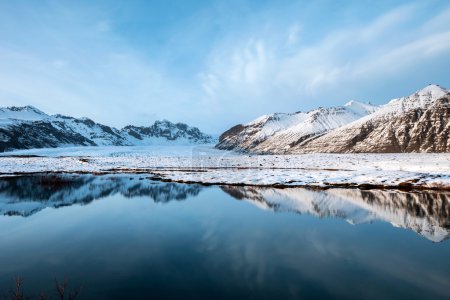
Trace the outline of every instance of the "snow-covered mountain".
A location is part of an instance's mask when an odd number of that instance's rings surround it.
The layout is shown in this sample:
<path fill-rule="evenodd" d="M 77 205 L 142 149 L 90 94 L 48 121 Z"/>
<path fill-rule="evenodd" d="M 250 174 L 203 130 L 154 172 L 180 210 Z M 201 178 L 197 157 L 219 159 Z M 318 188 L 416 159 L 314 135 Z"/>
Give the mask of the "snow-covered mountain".
<path fill-rule="evenodd" d="M 409 96 L 392 100 L 377 111 L 361 119 L 334 130 L 307 143 L 300 144 L 290 149 L 290 153 L 323 152 L 341 153 L 346 152 L 387 152 L 391 153 L 410 152 L 450 152 L 450 91 L 437 85 L 430 85 Z"/>
<path fill-rule="evenodd" d="M 22 149 L 52 147 L 71 146 L 145 145 L 168 143 L 213 143 L 213 138 L 209 135 L 203 133 L 197 128 L 181 123 L 172 123 L 168 121 L 156 121 L 153 125 L 146 127 L 127 126 L 120 130 L 112 127 L 97 123 L 87 118 L 76 118 L 60 115 L 49 115 L 32 106 L 0 108 L 0 152 L 15 149 Z"/>
<path fill-rule="evenodd" d="M 352 101 L 341 107 L 315 110 L 308 113 L 280 114 L 265 116 L 245 125 L 238 125 L 221 134 L 217 148 L 231 150 L 241 150 L 259 153 L 301 153 L 324 152 L 338 153 L 351 152 L 450 152 L 450 92 L 444 88 L 437 85 L 430 85 L 409 96 L 392 100 L 388 103 L 379 107 Z"/>
<path fill-rule="evenodd" d="M 394 226 L 411 230 L 434 242 L 440 242 L 449 238 L 450 234 L 450 226 L 448 222 L 450 215 L 450 194 L 439 192 L 422 192 L 410 193 L 398 191 L 376 190 L 342 189 L 316 190 L 292 188 L 278 189 L 258 187 L 226 186 L 221 188 L 236 199 L 249 201 L 261 209 L 266 209 L 278 212 L 292 212 L 312 215 L 322 218 L 341 218 L 352 224 L 359 224 L 377 221 L 388 222 Z"/>
<path fill-rule="evenodd" d="M 122 135 L 126 137 L 127 141 L 129 141 L 134 145 L 146 145 L 154 143 L 158 138 L 160 143 L 167 142 L 171 142 L 175 141 L 185 143 L 210 143 L 213 137 L 204 135 L 197 127 L 190 127 L 183 123 L 173 123 L 166 120 L 161 121 L 157 121 L 152 125 L 148 127 L 139 127 L 130 125 L 125 127 L 121 130 Z"/>
<path fill-rule="evenodd" d="M 332 129 L 340 127 L 376 111 L 378 107 L 370 104 L 351 101 L 343 106 L 328 108 L 320 108 L 307 112 L 298 112 L 290 114 L 286 113 L 277 113 L 263 116 L 245 125 L 238 125 L 225 132 L 220 136 L 217 148 L 227 150 L 238 150 L 249 151 L 259 153 L 278 153 L 286 151 L 298 144 L 306 141 Z"/>

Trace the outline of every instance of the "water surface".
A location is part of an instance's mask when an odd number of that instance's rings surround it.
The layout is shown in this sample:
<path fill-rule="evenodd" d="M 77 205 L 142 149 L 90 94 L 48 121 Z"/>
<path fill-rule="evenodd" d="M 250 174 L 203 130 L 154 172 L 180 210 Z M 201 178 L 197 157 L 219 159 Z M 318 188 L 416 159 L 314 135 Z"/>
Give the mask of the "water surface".
<path fill-rule="evenodd" d="M 317 298 L 376 299 L 450 299 L 450 194 L 445 192 L 417 192 L 411 193 L 395 191 L 333 189 L 322 191 L 295 188 L 281 189 L 225 186 L 221 187 L 155 182 L 143 176 L 49 175 L 0 178 L 0 296 L 7 294 L 14 276 L 21 275 L 27 293 L 33 295 L 44 292 L 54 297 L 53 286 L 54 279 L 68 278 L 71 286 L 84 285 L 79 299 L 294 299 Z"/>

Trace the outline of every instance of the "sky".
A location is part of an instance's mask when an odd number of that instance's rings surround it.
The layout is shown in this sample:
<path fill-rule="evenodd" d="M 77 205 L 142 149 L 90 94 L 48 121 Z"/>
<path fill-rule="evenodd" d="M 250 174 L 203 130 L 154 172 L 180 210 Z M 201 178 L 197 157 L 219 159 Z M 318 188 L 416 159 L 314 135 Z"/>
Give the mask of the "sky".
<path fill-rule="evenodd" d="M 262 115 L 277 112 L 307 111 L 315 108 L 342 105 L 351 100 L 383 104 L 393 98 L 408 95 L 432 82 L 450 88 L 450 1 L 330 1 L 240 0 L 92 1 L 14 1 L 0 0 L 0 106 L 17 106 L 32 105 L 50 114 L 60 113 L 77 117 L 88 117 L 98 122 L 120 128 L 128 124 L 147 126 L 160 119 L 187 123 L 209 133 L 218 134 L 236 124 L 248 122 Z"/>

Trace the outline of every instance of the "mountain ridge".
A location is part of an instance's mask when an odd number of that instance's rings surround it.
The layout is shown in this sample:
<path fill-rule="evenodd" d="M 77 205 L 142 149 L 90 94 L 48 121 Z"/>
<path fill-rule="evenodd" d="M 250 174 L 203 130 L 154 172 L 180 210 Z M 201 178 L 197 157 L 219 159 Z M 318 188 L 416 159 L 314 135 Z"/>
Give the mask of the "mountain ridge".
<path fill-rule="evenodd" d="M 430 85 L 408 96 L 394 99 L 384 105 L 376 106 L 355 101 L 351 101 L 343 106 L 333 107 L 324 109 L 320 108 L 307 112 L 310 117 L 299 122 L 282 124 L 272 132 L 263 131 L 269 116 L 276 115 L 266 115 L 244 125 L 240 124 L 233 127 L 223 133 L 220 137 L 216 149 L 235 150 L 263 154 L 332 153 L 361 152 L 445 152 L 450 151 L 450 109 L 449 105 L 450 91 L 438 85 Z"/>
<path fill-rule="evenodd" d="M 220 136 L 217 148 L 227 150 L 237 150 L 261 153 L 270 153 L 281 149 L 285 149 L 335 128 L 342 126 L 377 110 L 378 106 L 353 100 L 341 106 L 325 108 L 321 107 L 307 112 L 285 113 L 278 113 L 262 116 L 244 125 L 240 124 L 233 127 Z"/>
<path fill-rule="evenodd" d="M 371 114 L 337 129 L 331 131 L 309 142 L 290 150 L 291 153 L 307 153 L 316 152 L 339 153 L 356 153 L 375 152 L 390 153 L 413 152 L 450 152 L 450 92 L 439 85 L 430 85 L 408 96 L 394 99 L 390 101 L 379 110 Z"/>
<path fill-rule="evenodd" d="M 59 114 L 49 115 L 33 106 L 29 105 L 21 107 L 13 106 L 0 109 L 0 152 L 19 149 L 71 146 L 121 146 L 146 145 L 172 143 L 191 144 L 209 143 L 213 142 L 213 137 L 202 132 L 198 128 L 189 126 L 183 123 L 175 123 L 165 120 L 155 122 L 149 126 L 140 126 L 128 125 L 119 129 L 102 124 L 85 117 L 81 118 L 76 118 Z"/>

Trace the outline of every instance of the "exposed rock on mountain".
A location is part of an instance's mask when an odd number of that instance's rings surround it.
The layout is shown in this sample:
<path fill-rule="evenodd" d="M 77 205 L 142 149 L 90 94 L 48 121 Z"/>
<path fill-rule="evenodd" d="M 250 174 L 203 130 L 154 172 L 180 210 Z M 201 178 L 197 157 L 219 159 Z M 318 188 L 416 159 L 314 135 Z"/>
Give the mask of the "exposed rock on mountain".
<path fill-rule="evenodd" d="M 290 149 L 295 146 L 323 133 L 351 122 L 376 111 L 378 107 L 372 105 L 353 101 L 351 101 L 344 106 L 329 108 L 321 108 L 308 112 L 299 112 L 291 114 L 279 113 L 263 116 L 247 124 L 235 126 L 222 134 L 219 139 L 219 143 L 216 147 L 220 149 L 229 150 L 238 150 L 249 151 L 259 153 L 281 153 Z"/>
<path fill-rule="evenodd" d="M 304 114 L 276 114 L 269 116 L 264 116 L 248 124 L 236 126 L 222 134 L 216 147 L 220 149 L 250 151 L 248 152 L 286 154 L 322 152 L 334 153 L 361 152 L 393 153 L 408 152 L 450 152 L 450 135 L 450 92 L 437 85 L 430 85 L 409 96 L 392 100 L 388 104 L 378 107 L 350 101 L 346 106 L 328 109 L 320 109 Z"/>
<path fill-rule="evenodd" d="M 22 149 L 67 146 L 99 146 L 114 145 L 118 146 L 129 145 L 146 145 L 166 143 L 211 143 L 214 138 L 203 133 L 197 128 L 181 123 L 174 124 L 168 121 L 157 121 L 149 127 L 143 127 L 127 126 L 121 130 L 97 123 L 87 118 L 76 118 L 60 115 L 51 116 L 31 106 L 20 107 L 0 108 L 0 152 L 16 149 Z"/>
<path fill-rule="evenodd" d="M 411 152 L 450 152 L 450 94 L 448 90 L 435 85 L 431 85 L 407 97 L 392 100 L 376 112 L 355 122 L 334 130 L 316 139 L 298 145 L 290 149 L 289 153 L 322 152 L 342 153 L 347 152 L 377 152 L 388 153 Z"/>

